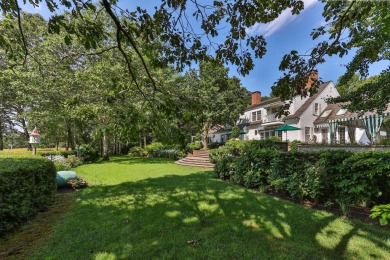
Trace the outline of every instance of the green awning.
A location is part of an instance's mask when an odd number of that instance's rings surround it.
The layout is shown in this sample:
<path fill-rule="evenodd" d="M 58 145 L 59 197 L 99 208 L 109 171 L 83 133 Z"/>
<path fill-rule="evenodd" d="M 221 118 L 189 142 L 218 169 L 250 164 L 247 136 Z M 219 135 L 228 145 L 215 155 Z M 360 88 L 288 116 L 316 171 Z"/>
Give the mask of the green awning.
<path fill-rule="evenodd" d="M 301 130 L 301 128 L 299 128 L 292 126 L 288 125 L 284 125 L 278 128 L 274 129 L 274 131 L 290 131 Z"/>
<path fill-rule="evenodd" d="M 240 130 L 240 133 L 238 134 L 245 134 L 247 133 L 243 130 Z M 226 133 L 228 134 L 226 135 L 231 135 L 232 133 L 232 131 L 230 131 Z"/>

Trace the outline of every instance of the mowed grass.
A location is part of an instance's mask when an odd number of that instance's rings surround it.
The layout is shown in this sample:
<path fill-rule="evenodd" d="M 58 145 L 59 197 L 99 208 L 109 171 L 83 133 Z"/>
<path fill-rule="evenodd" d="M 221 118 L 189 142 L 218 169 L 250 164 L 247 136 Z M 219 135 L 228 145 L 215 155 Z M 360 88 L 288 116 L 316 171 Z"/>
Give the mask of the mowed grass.
<path fill-rule="evenodd" d="M 79 175 L 87 179 L 93 186 L 73 193 L 77 201 L 56 222 L 46 244 L 35 248 L 27 258 L 45 259 L 219 259 L 390 259 L 390 232 L 380 228 L 353 221 L 345 220 L 337 216 L 321 211 L 314 210 L 211 178 L 212 172 L 197 168 L 179 166 L 165 159 L 148 159 L 124 157 L 116 157 L 107 162 L 82 166 L 76 169 Z"/>

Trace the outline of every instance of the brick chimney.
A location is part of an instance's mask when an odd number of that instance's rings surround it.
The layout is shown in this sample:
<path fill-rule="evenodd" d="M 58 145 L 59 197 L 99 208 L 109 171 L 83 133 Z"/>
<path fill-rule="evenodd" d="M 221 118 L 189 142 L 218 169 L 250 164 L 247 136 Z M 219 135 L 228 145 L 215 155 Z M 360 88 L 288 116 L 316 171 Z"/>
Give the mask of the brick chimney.
<path fill-rule="evenodd" d="M 256 92 L 252 92 L 252 100 L 251 105 L 253 105 L 257 104 L 261 102 L 261 92 L 259 91 L 254 91 Z"/>
<path fill-rule="evenodd" d="M 309 71 L 308 77 L 308 81 L 305 87 L 305 89 L 309 89 L 310 88 L 312 83 L 313 83 L 314 79 L 317 81 L 318 81 L 318 71 L 311 71 L 310 73 Z"/>

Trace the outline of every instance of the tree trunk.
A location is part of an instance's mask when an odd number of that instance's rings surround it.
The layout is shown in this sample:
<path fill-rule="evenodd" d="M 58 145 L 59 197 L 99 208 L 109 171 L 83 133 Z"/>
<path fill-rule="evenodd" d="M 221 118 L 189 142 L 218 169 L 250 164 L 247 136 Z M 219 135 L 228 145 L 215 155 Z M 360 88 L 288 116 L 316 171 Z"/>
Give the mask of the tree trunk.
<path fill-rule="evenodd" d="M 59 142 L 57 140 L 56 145 L 56 151 L 60 150 L 59 149 Z"/>
<path fill-rule="evenodd" d="M 117 150 L 117 135 L 115 135 L 114 140 L 114 146 L 113 144 L 114 150 L 114 155 L 118 155 Z"/>
<path fill-rule="evenodd" d="M 0 123 L 0 150 L 1 152 L 4 148 L 3 135 L 3 125 L 1 120 Z"/>
<path fill-rule="evenodd" d="M 204 126 L 203 131 L 203 149 L 207 149 L 207 147 L 208 149 L 207 140 L 209 129 L 208 123 L 207 122 Z"/>
<path fill-rule="evenodd" d="M 72 128 L 71 124 L 67 121 L 66 123 L 67 133 L 67 141 L 68 145 L 67 149 L 69 149 L 69 147 L 73 150 L 75 150 L 75 146 L 73 133 L 72 132 Z"/>
<path fill-rule="evenodd" d="M 20 121 L 21 125 L 23 129 L 24 134 L 27 142 L 27 149 L 28 151 L 32 151 L 31 143 L 30 145 L 29 142 L 29 136 L 30 138 L 28 131 L 26 122 L 24 118 L 23 117 Z"/>
<path fill-rule="evenodd" d="M 109 137 L 107 131 L 105 130 L 103 134 L 103 160 L 109 160 Z"/>
<path fill-rule="evenodd" d="M 145 148 L 147 144 L 147 140 L 145 134 L 143 138 L 143 142 L 144 148 Z"/>

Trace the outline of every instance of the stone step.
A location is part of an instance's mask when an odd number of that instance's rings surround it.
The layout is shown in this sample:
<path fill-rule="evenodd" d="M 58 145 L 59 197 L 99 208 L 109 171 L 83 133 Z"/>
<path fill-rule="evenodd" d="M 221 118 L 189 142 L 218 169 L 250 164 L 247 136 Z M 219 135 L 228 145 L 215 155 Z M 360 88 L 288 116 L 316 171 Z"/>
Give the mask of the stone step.
<path fill-rule="evenodd" d="M 211 163 L 210 160 L 203 158 L 189 157 L 185 157 L 187 158 L 184 158 L 178 161 L 190 162 L 189 163 L 191 162 L 196 163 Z"/>
<path fill-rule="evenodd" d="M 214 168 L 215 166 L 214 164 L 208 163 L 195 163 L 191 162 L 191 163 L 179 161 L 174 162 L 179 165 L 186 166 L 198 167 L 209 168 Z"/>
<path fill-rule="evenodd" d="M 209 151 L 207 150 L 200 150 L 198 155 L 196 156 L 191 156 L 187 157 L 175 162 L 176 164 L 186 166 L 191 166 L 207 168 L 213 168 L 216 166 L 210 162 L 209 155 Z"/>
<path fill-rule="evenodd" d="M 198 161 L 205 161 L 209 162 L 210 161 L 209 158 L 203 157 L 186 157 L 180 160 Z"/>
<path fill-rule="evenodd" d="M 209 155 L 200 155 L 196 156 L 192 156 L 192 157 L 203 158 L 209 158 Z"/>

